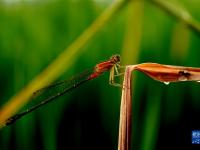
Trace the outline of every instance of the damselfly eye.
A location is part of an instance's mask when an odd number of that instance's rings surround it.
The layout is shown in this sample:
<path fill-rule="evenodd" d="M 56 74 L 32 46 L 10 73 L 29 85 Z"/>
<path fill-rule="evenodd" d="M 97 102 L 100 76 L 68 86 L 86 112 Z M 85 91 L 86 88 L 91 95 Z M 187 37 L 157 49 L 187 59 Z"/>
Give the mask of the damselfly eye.
<path fill-rule="evenodd" d="M 112 63 L 116 63 L 120 62 L 120 55 L 116 54 L 117 55 L 113 55 L 110 59 L 114 62 Z"/>

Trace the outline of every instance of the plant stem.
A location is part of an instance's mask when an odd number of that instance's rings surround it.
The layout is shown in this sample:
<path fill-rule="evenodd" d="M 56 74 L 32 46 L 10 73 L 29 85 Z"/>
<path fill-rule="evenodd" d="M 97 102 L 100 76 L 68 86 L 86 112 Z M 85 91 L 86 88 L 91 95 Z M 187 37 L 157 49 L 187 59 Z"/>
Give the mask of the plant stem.
<path fill-rule="evenodd" d="M 181 21 L 196 33 L 200 34 L 200 23 L 192 17 L 188 11 L 182 7 L 180 7 L 177 3 L 175 4 L 174 2 L 167 0 L 148 0 L 148 1 L 157 6 L 161 8 L 161 9 L 165 11 L 172 16 L 173 16 L 180 20 Z"/>
<path fill-rule="evenodd" d="M 131 148 L 131 138 L 132 120 L 132 90 L 131 81 L 132 79 L 131 74 L 134 69 L 135 66 L 133 65 L 131 66 L 126 66 L 126 70 L 125 71 L 123 84 L 121 101 L 120 112 L 119 130 L 118 143 L 118 150 L 130 150 Z"/>
<path fill-rule="evenodd" d="M 128 9 L 126 13 L 126 26 L 125 33 L 124 37 L 122 50 L 121 54 L 122 58 L 126 58 L 127 59 L 123 59 L 123 64 L 133 64 L 137 63 L 139 57 L 140 47 L 142 39 L 142 34 L 143 18 L 144 6 L 144 2 L 142 1 L 138 1 L 132 0 L 129 4 Z"/>

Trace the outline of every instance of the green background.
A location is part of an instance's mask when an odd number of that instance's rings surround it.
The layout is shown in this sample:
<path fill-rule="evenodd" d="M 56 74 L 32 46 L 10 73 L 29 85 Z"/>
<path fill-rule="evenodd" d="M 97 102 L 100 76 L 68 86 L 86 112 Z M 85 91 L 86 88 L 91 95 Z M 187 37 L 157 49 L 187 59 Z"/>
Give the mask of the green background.
<path fill-rule="evenodd" d="M 24 87 L 49 64 L 87 28 L 111 3 L 113 1 L 71 0 L 65 0 L 49 1 L 25 1 L 13 3 L 9 3 L 0 2 L 0 106 L 3 106 L 10 97 L 14 95 Z M 49 150 L 60 149 L 117 149 L 119 113 L 121 93 L 121 88 L 113 87 L 108 84 L 109 73 L 106 74 L 92 81 L 91 81 L 40 109 L 34 112 L 13 124 L 0 130 L 0 150 L 16 149 L 18 150 L 43 149 Z M 112 54 L 121 54 L 122 58 L 122 65 L 128 65 L 146 62 L 151 62 L 174 65 L 200 67 L 199 46 L 200 41 L 199 34 L 189 29 L 175 18 L 156 6 L 144 1 L 136 1 L 138 2 L 129 3 L 120 11 L 82 48 L 84 51 L 70 60 L 74 62 L 68 70 L 57 79 L 57 81 L 62 81 L 88 68 L 95 66 L 95 64 L 108 59 Z M 133 77 L 133 120 L 132 149 L 146 150 L 178 148 L 187 146 L 191 146 L 191 131 L 200 129 L 199 117 L 200 113 L 199 83 L 191 82 L 171 83 L 168 85 L 153 80 L 141 73 L 136 72 Z M 196 20 L 200 19 L 199 1 L 191 0 L 176 1 L 188 11 Z"/>

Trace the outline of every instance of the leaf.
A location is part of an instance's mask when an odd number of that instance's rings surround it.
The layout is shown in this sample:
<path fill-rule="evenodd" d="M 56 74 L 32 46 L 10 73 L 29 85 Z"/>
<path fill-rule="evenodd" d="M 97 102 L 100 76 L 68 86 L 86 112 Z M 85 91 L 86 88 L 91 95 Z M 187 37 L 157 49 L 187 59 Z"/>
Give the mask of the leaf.
<path fill-rule="evenodd" d="M 144 73 L 150 77 L 161 82 L 172 82 L 189 81 L 199 81 L 200 79 L 200 68 L 186 67 L 180 66 L 164 65 L 156 63 L 143 63 L 135 66 L 135 70 L 138 70 Z"/>

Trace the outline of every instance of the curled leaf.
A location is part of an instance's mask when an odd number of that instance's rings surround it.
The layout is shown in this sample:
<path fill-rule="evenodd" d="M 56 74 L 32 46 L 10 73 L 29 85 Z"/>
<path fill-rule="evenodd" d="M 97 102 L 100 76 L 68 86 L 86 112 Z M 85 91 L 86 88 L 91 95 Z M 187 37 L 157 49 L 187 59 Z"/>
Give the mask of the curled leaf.
<path fill-rule="evenodd" d="M 200 81 L 200 68 L 188 67 L 176 66 L 168 65 L 164 65 L 156 63 L 143 63 L 135 66 L 135 70 L 138 70 L 144 73 L 150 77 L 161 82 L 171 82 L 188 81 Z"/>
<path fill-rule="evenodd" d="M 132 71 L 136 70 L 140 71 L 144 73 L 150 77 L 161 82 L 164 82 L 165 84 L 169 84 L 169 82 L 190 81 L 200 81 L 200 68 L 186 67 L 179 66 L 165 65 L 160 64 L 156 63 L 141 63 L 143 64 L 132 65 L 126 66 L 124 77 L 122 92 L 121 102 L 120 115 L 119 131 L 118 146 L 118 150 L 130 150 L 131 146 L 131 136 L 132 116 L 132 112 L 131 114 L 132 106 L 132 92 L 131 79 L 132 81 L 131 75 Z"/>

